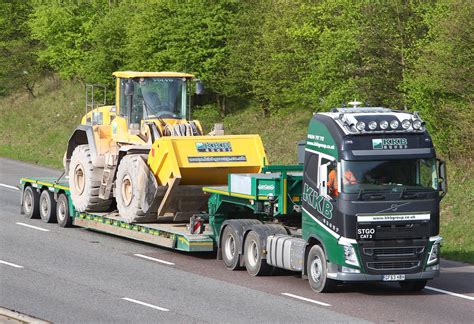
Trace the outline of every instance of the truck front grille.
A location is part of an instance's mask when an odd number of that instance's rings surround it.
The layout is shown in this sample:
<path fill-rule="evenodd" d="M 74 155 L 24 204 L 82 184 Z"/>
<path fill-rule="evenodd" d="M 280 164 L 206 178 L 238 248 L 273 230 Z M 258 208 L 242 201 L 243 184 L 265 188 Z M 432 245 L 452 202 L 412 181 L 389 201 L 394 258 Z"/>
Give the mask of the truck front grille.
<path fill-rule="evenodd" d="M 389 247 L 367 248 L 363 249 L 364 254 L 376 258 L 391 257 L 395 258 L 402 257 L 414 257 L 424 252 L 424 246 L 413 246 L 409 247 Z"/>
<path fill-rule="evenodd" d="M 369 262 L 367 263 L 367 267 L 372 270 L 379 270 L 392 271 L 390 270 L 399 271 L 403 270 L 406 271 L 411 271 L 419 267 L 420 263 L 420 261 L 401 261 L 399 262 Z"/>

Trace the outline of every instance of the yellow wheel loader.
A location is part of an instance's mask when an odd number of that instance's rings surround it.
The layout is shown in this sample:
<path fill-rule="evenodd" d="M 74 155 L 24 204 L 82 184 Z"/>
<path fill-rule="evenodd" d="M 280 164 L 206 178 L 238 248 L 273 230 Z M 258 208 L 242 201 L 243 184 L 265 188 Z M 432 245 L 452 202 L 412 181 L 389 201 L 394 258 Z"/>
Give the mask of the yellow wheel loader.
<path fill-rule="evenodd" d="M 65 171 L 69 178 L 72 202 L 78 211 L 110 211 L 115 204 L 121 217 L 129 223 L 170 221 L 181 222 L 188 221 L 191 215 L 207 210 L 207 199 L 202 190 L 202 186 L 227 184 L 227 175 L 231 173 L 259 173 L 267 161 L 261 138 L 257 135 L 223 135 L 223 131 L 217 131 L 205 136 L 199 121 L 191 119 L 191 89 L 196 88 L 196 94 L 203 93 L 202 83 L 191 74 L 171 72 L 145 72 L 123 71 L 112 74 L 116 77 L 116 103 L 113 107 L 105 105 L 98 107 L 94 99 L 94 91 L 98 90 L 92 86 L 86 89 L 86 113 L 81 122 L 70 138 L 64 159 Z"/>

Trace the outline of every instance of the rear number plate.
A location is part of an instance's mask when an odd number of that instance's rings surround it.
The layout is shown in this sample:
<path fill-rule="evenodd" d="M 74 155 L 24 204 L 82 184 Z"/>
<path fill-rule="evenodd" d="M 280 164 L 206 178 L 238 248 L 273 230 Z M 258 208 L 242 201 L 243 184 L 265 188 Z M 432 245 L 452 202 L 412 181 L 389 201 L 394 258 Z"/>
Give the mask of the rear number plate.
<path fill-rule="evenodd" d="M 405 280 L 405 275 L 403 274 L 393 274 L 391 275 L 383 275 L 383 281 L 401 281 Z"/>

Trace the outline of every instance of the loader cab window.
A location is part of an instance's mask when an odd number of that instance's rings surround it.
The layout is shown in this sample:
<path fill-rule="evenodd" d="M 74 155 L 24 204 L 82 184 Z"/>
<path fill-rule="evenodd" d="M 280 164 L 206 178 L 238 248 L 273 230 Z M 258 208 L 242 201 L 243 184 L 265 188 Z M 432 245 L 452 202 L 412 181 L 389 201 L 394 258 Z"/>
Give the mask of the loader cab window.
<path fill-rule="evenodd" d="M 180 119 L 186 117 L 186 106 L 187 102 L 186 89 L 186 79 L 180 78 L 147 77 L 145 78 L 133 78 L 134 86 L 132 100 L 132 110 L 131 123 L 138 123 L 144 119 L 155 119 L 159 118 L 168 119 Z M 121 79 L 120 85 L 121 89 L 120 106 L 121 116 L 128 116 L 128 112 L 127 105 L 128 101 L 125 95 L 125 86 L 129 79 Z"/>

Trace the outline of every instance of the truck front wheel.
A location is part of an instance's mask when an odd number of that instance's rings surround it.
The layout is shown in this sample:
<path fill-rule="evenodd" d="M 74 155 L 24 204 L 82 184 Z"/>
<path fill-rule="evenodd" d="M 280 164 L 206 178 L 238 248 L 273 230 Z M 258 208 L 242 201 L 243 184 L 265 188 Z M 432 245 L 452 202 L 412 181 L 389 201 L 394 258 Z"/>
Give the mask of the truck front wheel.
<path fill-rule="evenodd" d="M 333 290 L 335 286 L 335 281 L 331 279 L 327 278 L 327 263 L 325 253 L 323 249 L 318 245 L 314 245 L 309 252 L 307 262 L 307 273 L 309 282 L 312 289 L 318 293 L 329 292 Z"/>
<path fill-rule="evenodd" d="M 221 244 L 222 252 L 222 258 L 226 268 L 229 270 L 236 270 L 239 265 L 239 248 L 240 240 L 235 230 L 230 226 L 226 226 L 223 232 L 222 239 L 222 246 Z"/>

